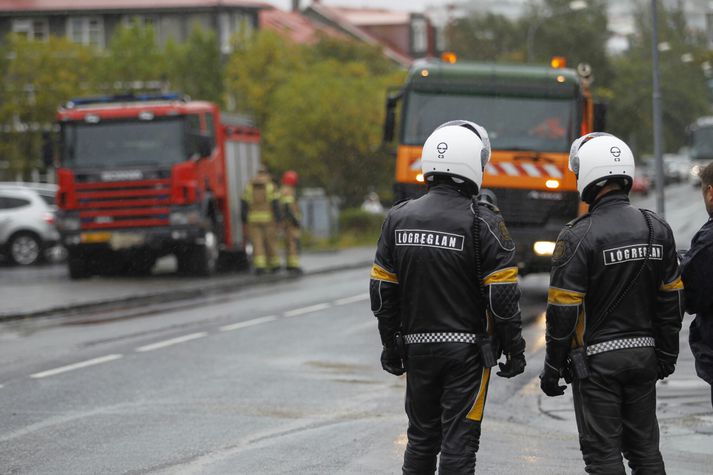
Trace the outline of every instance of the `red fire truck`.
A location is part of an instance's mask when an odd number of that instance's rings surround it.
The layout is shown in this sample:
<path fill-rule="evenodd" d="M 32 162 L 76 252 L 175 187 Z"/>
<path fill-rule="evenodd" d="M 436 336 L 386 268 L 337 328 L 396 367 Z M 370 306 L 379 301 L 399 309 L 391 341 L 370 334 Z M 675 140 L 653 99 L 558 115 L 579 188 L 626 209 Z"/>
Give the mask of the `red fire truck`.
<path fill-rule="evenodd" d="M 217 104 L 188 100 L 176 94 L 131 95 L 74 99 L 61 106 L 57 117 L 60 129 L 57 203 L 60 210 L 57 221 L 63 243 L 67 247 L 69 274 L 73 280 L 93 275 L 124 272 L 148 273 L 158 257 L 171 254 L 176 256 L 179 272 L 194 275 L 210 276 L 220 264 L 246 265 L 245 238 L 240 218 L 240 198 L 245 184 L 256 171 L 260 161 L 260 135 L 258 130 L 243 119 L 222 117 Z"/>

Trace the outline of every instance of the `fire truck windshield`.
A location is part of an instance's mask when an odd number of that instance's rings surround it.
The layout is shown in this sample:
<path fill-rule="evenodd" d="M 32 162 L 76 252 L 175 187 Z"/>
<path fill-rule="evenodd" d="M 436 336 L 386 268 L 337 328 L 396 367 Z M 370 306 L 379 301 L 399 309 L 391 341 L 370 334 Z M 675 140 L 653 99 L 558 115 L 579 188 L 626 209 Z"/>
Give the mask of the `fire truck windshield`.
<path fill-rule="evenodd" d="M 62 127 L 62 160 L 64 166 L 73 168 L 80 167 L 104 168 L 111 167 L 150 165 L 171 165 L 188 159 L 184 118 L 158 118 L 150 121 L 138 120 L 108 120 L 95 123 L 79 122 L 64 123 Z"/>
<path fill-rule="evenodd" d="M 474 121 L 485 127 L 489 135 L 493 149 L 506 150 L 523 150 L 543 152 L 567 152 L 578 128 L 576 101 L 572 98 L 538 98 L 435 93 L 411 91 L 406 96 L 402 142 L 409 145 L 422 145 L 431 132 L 439 125 L 450 120 L 462 119 Z"/>

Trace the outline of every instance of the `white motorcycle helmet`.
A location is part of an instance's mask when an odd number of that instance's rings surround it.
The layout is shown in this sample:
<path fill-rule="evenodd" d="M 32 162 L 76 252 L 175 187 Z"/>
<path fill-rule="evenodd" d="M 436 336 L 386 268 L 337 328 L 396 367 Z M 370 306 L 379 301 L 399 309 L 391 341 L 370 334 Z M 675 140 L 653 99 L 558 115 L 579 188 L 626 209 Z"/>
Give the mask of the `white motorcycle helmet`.
<path fill-rule="evenodd" d="M 616 178 L 623 179 L 625 190 L 628 194 L 632 186 L 635 172 L 635 162 L 633 154 L 627 144 L 618 138 L 610 134 L 601 132 L 594 132 L 578 138 L 572 145 L 569 160 L 569 169 L 577 176 L 577 187 L 583 201 L 591 203 L 594 199 L 599 188 L 603 187 L 610 179 Z"/>
<path fill-rule="evenodd" d="M 427 180 L 429 176 L 438 174 L 447 175 L 470 181 L 476 185 L 479 191 L 483 180 L 483 171 L 490 158 L 491 152 L 490 144 L 487 132 L 484 128 L 473 122 L 462 120 L 456 120 L 442 124 L 429 136 L 424 145 L 421 160 L 422 174 Z"/>

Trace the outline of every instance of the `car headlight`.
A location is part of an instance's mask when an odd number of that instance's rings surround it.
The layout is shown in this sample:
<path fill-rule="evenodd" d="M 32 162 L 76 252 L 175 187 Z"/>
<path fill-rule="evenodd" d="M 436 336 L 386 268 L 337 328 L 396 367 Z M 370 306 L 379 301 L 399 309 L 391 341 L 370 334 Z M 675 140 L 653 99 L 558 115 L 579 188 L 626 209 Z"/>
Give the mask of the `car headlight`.
<path fill-rule="evenodd" d="M 699 176 L 701 171 L 701 167 L 698 165 L 694 165 L 691 169 L 690 173 L 691 173 L 692 176 L 697 177 Z"/>
<path fill-rule="evenodd" d="M 201 216 L 198 210 L 192 209 L 187 210 L 173 210 L 170 214 L 169 220 L 171 225 L 175 225 L 179 226 L 186 225 L 193 225 L 201 223 Z"/>

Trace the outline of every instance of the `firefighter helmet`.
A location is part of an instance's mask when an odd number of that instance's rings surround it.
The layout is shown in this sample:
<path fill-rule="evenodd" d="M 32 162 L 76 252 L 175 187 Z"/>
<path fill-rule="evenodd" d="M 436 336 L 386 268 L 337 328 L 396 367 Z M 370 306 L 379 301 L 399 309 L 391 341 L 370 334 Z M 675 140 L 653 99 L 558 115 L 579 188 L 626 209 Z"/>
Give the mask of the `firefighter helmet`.
<path fill-rule="evenodd" d="M 421 160 L 422 172 L 425 177 L 438 174 L 449 175 L 467 180 L 475 184 L 479 189 L 483 180 L 483 171 L 490 158 L 491 150 L 487 131 L 479 125 L 473 122 L 462 120 L 456 120 L 442 124 L 429 136 L 424 145 Z"/>
<path fill-rule="evenodd" d="M 577 180 L 577 187 L 583 201 L 590 203 L 594 200 L 598 191 L 611 179 L 619 179 L 623 181 L 626 193 L 630 191 L 635 173 L 635 163 L 633 153 L 626 143 L 611 134 L 600 132 L 595 132 L 580 137 L 572 144 L 569 161 L 569 169 L 575 173 Z"/>
<path fill-rule="evenodd" d="M 285 171 L 282 177 L 282 184 L 288 186 L 296 186 L 298 182 L 298 175 L 295 171 L 291 170 Z"/>

